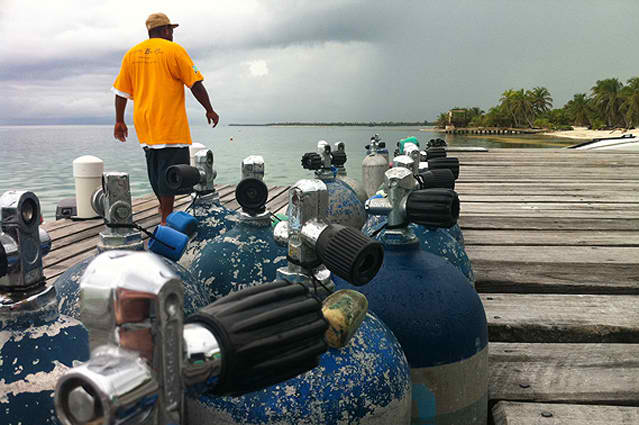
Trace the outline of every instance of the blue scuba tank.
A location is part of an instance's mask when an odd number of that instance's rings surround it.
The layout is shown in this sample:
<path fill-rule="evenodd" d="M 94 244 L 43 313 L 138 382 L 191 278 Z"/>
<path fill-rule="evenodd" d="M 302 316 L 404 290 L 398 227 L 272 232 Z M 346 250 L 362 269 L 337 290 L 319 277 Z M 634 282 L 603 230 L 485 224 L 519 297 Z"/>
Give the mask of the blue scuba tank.
<path fill-rule="evenodd" d="M 78 320 L 58 314 L 55 287 L 46 287 L 42 266 L 42 254 L 39 235 L 43 230 L 39 229 L 40 207 L 38 198 L 31 192 L 21 192 L 9 191 L 0 198 L 0 365 L 0 424 L 58 424 L 54 410 L 53 394 L 58 377 L 68 369 L 89 358 L 89 343 L 87 330 Z"/>
<path fill-rule="evenodd" d="M 237 214 L 220 203 L 219 194 L 216 190 L 214 184 L 217 173 L 214 167 L 214 156 L 211 150 L 205 149 L 197 152 L 192 159 L 195 166 L 183 165 L 171 166 L 167 171 L 167 183 L 169 187 L 177 192 L 193 192 L 193 200 L 190 206 L 185 209 L 197 219 L 197 230 L 190 240 L 184 253 L 179 261 L 179 265 L 189 268 L 195 256 L 210 242 L 216 237 L 231 229 L 237 222 Z"/>
<path fill-rule="evenodd" d="M 386 173 L 386 185 L 389 191 L 390 209 L 384 199 L 367 201 L 370 208 L 379 214 L 386 210 L 389 226 L 380 233 L 379 240 L 384 246 L 384 262 L 379 272 L 369 285 L 358 289 L 368 297 L 370 307 L 393 331 L 404 349 L 411 367 L 413 411 L 413 423 L 462 424 L 486 424 L 488 403 L 488 333 L 485 313 L 479 296 L 459 270 L 443 259 L 421 249 L 416 236 L 405 223 L 413 221 L 418 223 L 430 219 L 424 213 L 429 211 L 428 205 L 422 205 L 423 199 L 414 197 L 422 191 L 413 191 L 414 184 L 412 173 L 404 168 L 393 168 Z M 336 277 L 336 288 L 350 288 L 350 284 Z"/>
<path fill-rule="evenodd" d="M 268 196 L 268 189 L 262 180 L 264 173 L 264 162 L 262 156 L 249 156 L 242 161 L 242 179 L 236 188 L 236 199 L 243 209 L 237 217 L 237 223 L 234 228 L 211 240 L 194 255 L 189 271 L 207 289 L 211 302 L 231 292 L 253 285 L 273 281 L 276 275 L 276 269 L 286 264 L 286 247 L 277 244 L 273 236 L 271 213 L 265 207 Z"/>
<path fill-rule="evenodd" d="M 455 210 L 451 220 L 448 214 L 445 206 L 451 181 L 455 183 L 449 170 L 440 170 L 436 172 L 427 171 L 421 174 L 417 174 L 415 189 L 440 188 L 444 190 L 443 192 L 420 192 L 414 196 L 423 197 L 422 203 L 430 207 L 428 214 L 430 221 L 419 224 L 411 223 L 407 225 L 417 237 L 422 249 L 445 259 L 461 271 L 474 287 L 475 278 L 471 262 L 463 246 L 459 244 L 450 231 L 451 227 L 456 224 L 459 213 L 459 201 L 456 195 L 452 205 Z M 380 232 L 387 224 L 387 216 L 370 214 L 366 223 L 362 228 L 362 232 L 370 237 L 379 238 Z M 411 157 L 404 155 L 395 158 L 395 167 L 404 168 L 414 173 L 414 163 Z M 376 195 L 374 199 L 384 199 L 383 195 Z M 442 215 L 438 214 L 439 211 L 446 213 Z"/>
<path fill-rule="evenodd" d="M 336 174 L 337 170 L 331 165 L 333 157 L 330 146 L 326 141 L 319 141 L 317 145 L 317 152 L 305 153 L 302 158 L 302 164 L 303 168 L 315 171 L 315 178 L 324 182 L 328 190 L 328 219 L 330 223 L 341 224 L 359 230 L 365 222 L 366 216 L 363 204 L 359 199 L 354 190 L 342 180 L 336 178 Z"/>
<path fill-rule="evenodd" d="M 140 251 L 144 250 L 144 243 L 140 232 L 133 225 L 130 189 L 128 174 L 108 172 L 103 174 L 103 187 L 96 191 L 92 200 L 92 205 L 97 214 L 105 218 L 106 229 L 100 233 L 100 240 L 97 247 L 99 253 L 112 250 L 127 250 Z M 54 284 L 56 289 L 60 312 L 77 319 L 80 317 L 80 299 L 79 282 L 88 265 L 96 256 L 92 256 L 73 265 L 57 278 Z M 166 263 L 185 283 L 184 305 L 186 313 L 190 313 L 201 307 L 208 304 L 208 296 L 206 291 L 194 278 L 189 271 L 179 264 L 161 256 Z"/>
<path fill-rule="evenodd" d="M 372 314 L 367 314 L 360 327 L 345 347 L 333 348 L 321 356 L 320 365 L 305 374 L 274 386 L 238 397 L 216 397 L 209 393 L 199 396 L 186 398 L 190 423 L 206 424 L 223 424 L 408 424 L 410 419 L 410 389 L 408 365 L 398 342 L 382 321 Z M 288 222 L 280 222 L 275 231 L 277 239 L 288 243 L 289 262 L 287 267 L 280 268 L 277 273 L 278 280 L 300 283 L 314 291 L 319 298 L 324 298 L 333 288 L 329 269 L 350 281 L 363 285 L 375 274 L 383 255 L 379 245 L 349 227 L 326 223 L 328 192 L 325 184 L 318 180 L 300 180 L 289 191 L 290 216 Z"/>

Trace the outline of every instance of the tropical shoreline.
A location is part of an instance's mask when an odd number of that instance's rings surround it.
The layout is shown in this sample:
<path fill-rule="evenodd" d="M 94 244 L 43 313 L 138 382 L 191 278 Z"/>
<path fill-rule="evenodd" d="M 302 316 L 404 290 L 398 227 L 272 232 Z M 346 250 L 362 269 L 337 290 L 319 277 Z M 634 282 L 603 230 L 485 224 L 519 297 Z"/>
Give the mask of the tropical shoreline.
<path fill-rule="evenodd" d="M 639 129 L 633 129 L 630 130 L 626 129 L 602 130 L 593 130 L 586 127 L 573 127 L 573 130 L 549 131 L 542 133 L 542 135 L 556 137 L 584 140 L 588 140 L 598 138 L 603 138 L 618 137 L 631 134 L 639 135 Z"/>

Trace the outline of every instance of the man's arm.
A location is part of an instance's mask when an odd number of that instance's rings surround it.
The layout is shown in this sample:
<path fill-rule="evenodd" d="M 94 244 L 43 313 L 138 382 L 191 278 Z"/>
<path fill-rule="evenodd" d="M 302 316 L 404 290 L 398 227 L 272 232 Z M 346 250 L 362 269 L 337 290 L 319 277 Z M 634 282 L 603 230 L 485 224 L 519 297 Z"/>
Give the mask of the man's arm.
<path fill-rule="evenodd" d="M 128 129 L 124 121 L 124 114 L 127 102 L 127 99 L 118 95 L 115 95 L 115 104 L 116 120 L 114 128 L 114 137 L 122 142 L 126 142 L 126 137 L 128 137 Z"/>
<path fill-rule="evenodd" d="M 203 81 L 198 81 L 193 84 L 191 88 L 191 92 L 201 105 L 205 108 L 206 112 L 206 117 L 209 124 L 213 123 L 213 128 L 218 124 L 219 118 L 218 114 L 214 111 L 210 103 L 209 97 L 207 92 L 202 82 Z"/>

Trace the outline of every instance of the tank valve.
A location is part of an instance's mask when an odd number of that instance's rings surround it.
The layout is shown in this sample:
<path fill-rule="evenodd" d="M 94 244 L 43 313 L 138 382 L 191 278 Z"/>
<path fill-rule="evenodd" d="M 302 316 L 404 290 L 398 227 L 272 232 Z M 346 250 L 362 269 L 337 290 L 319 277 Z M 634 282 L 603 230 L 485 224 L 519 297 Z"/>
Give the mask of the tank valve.
<path fill-rule="evenodd" d="M 0 289 L 9 292 L 28 292 L 35 288 L 39 288 L 44 285 L 44 276 L 42 270 L 42 248 L 50 239 L 45 231 L 39 227 L 40 223 L 41 210 L 38 197 L 32 192 L 26 191 L 7 191 L 0 198 Z"/>
<path fill-rule="evenodd" d="M 415 190 L 416 182 L 410 170 L 402 167 L 397 167 L 386 171 L 384 185 L 388 198 L 372 198 L 367 201 L 365 207 L 368 213 L 374 215 L 388 215 L 387 229 L 402 232 L 406 231 L 406 227 L 410 222 L 431 228 L 440 227 L 448 228 L 456 224 L 460 210 L 459 199 L 456 193 L 449 189 L 438 188 Z"/>
<path fill-rule="evenodd" d="M 114 172 L 105 172 L 102 177 L 102 186 L 95 191 L 91 201 L 92 207 L 97 214 L 104 218 L 106 229 L 100 233 L 100 241 L 97 248 L 100 252 L 108 250 L 120 249 L 143 250 L 144 246 L 140 232 L 136 230 L 133 221 L 133 211 L 130 188 L 129 177 L 128 173 Z"/>
<path fill-rule="evenodd" d="M 194 166 L 183 164 L 168 167 L 165 177 L 166 181 L 168 187 L 177 194 L 182 194 L 195 192 L 201 195 L 207 195 L 215 192 L 214 182 L 218 172 L 214 169 L 214 156 L 211 150 L 205 149 L 197 152 L 193 158 Z"/>
<path fill-rule="evenodd" d="M 327 224 L 328 194 L 326 185 L 321 180 L 299 180 L 289 191 L 289 220 L 287 224 L 279 223 L 275 230 L 276 240 L 281 243 L 286 242 L 288 246 L 289 269 L 277 271 L 288 277 L 287 273 L 297 273 L 302 269 L 301 275 L 306 276 L 313 274 L 312 270 L 323 265 L 332 272 L 355 285 L 364 285 L 373 278 L 383 263 L 383 249 L 380 243 L 349 227 L 335 224 Z"/>
<path fill-rule="evenodd" d="M 243 211 L 251 216 L 255 216 L 265 212 L 268 198 L 268 189 L 266 185 L 263 181 L 265 167 L 263 157 L 255 155 L 252 155 L 244 159 L 242 163 L 242 179 L 236 187 L 235 194 L 236 199 Z"/>
<path fill-rule="evenodd" d="M 184 422 L 184 389 L 197 393 L 209 391 L 219 395 L 239 395 L 261 389 L 308 371 L 319 364 L 319 356 L 328 349 L 323 337 L 328 325 L 321 312 L 321 303 L 302 285 L 279 281 L 246 289 L 225 297 L 183 320 L 183 283 L 160 258 L 150 253 L 123 251 L 111 251 L 99 255 L 88 267 L 81 280 L 82 301 L 81 316 L 94 341 L 101 345 L 93 350 L 91 358 L 87 363 L 69 370 L 58 380 L 55 395 L 56 412 L 63 425 L 96 424 L 143 424 L 165 425 Z"/>
<path fill-rule="evenodd" d="M 455 177 L 450 169 L 437 169 L 433 170 L 422 171 L 417 177 L 420 189 L 442 188 L 447 189 L 454 190 L 455 186 Z"/>

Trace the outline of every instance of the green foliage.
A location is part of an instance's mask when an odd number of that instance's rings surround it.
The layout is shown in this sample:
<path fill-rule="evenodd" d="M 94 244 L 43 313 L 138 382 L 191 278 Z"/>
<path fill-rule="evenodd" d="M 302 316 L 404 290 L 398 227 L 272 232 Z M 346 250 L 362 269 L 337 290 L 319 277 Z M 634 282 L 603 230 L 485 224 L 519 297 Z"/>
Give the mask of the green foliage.
<path fill-rule="evenodd" d="M 553 125 L 548 118 L 538 118 L 534 120 L 533 126 L 536 128 L 549 129 L 553 129 Z"/>
<path fill-rule="evenodd" d="M 594 129 L 618 127 L 632 128 L 639 127 L 639 76 L 628 80 L 625 85 L 616 78 L 598 80 L 592 88 L 590 96 L 584 93 L 575 94 L 562 108 L 552 109 L 553 99 L 546 87 L 535 87 L 529 90 L 521 89 L 508 89 L 503 92 L 497 105 L 490 108 L 486 114 L 479 107 L 465 108 L 453 108 L 458 110 L 453 115 L 453 123 L 458 127 L 531 127 L 561 129 L 568 129 L 574 126 L 590 126 Z M 443 122 L 442 128 L 448 124 L 448 113 L 442 113 L 437 122 Z"/>

